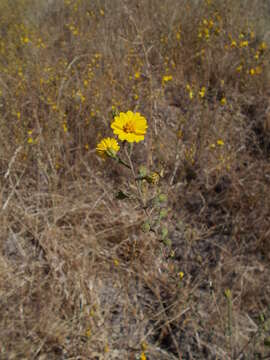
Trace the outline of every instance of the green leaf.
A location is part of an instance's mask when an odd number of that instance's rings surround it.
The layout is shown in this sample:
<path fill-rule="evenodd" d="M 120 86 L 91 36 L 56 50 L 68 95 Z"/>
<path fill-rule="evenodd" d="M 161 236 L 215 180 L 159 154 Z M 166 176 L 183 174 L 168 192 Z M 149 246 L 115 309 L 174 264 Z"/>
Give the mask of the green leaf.
<path fill-rule="evenodd" d="M 171 247 L 172 243 L 171 239 L 167 238 L 163 240 L 163 242 L 166 246 Z"/>
<path fill-rule="evenodd" d="M 167 200 L 167 196 L 165 194 L 161 194 L 158 196 L 158 200 L 161 202 L 166 202 Z"/>
<path fill-rule="evenodd" d="M 166 237 L 167 238 L 168 233 L 168 229 L 165 227 L 163 227 L 161 231 L 162 235 L 161 233 L 162 239 L 163 241 Z"/>
<path fill-rule="evenodd" d="M 168 213 L 168 210 L 166 209 L 161 209 L 161 210 L 159 215 L 160 219 L 166 218 Z"/>
<path fill-rule="evenodd" d="M 147 221 L 143 223 L 141 229 L 142 227 L 142 231 L 145 232 L 145 233 L 150 231 L 151 230 L 151 226 L 149 222 L 150 221 Z"/>
<path fill-rule="evenodd" d="M 147 168 L 146 167 L 142 165 L 143 166 L 140 166 L 139 171 L 139 175 L 142 179 L 143 178 L 147 176 Z"/>

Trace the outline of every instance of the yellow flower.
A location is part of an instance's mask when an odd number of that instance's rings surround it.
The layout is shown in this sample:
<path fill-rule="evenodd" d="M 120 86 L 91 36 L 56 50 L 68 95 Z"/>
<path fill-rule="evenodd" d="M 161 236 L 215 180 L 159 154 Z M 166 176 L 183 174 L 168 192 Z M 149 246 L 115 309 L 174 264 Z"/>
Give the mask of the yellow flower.
<path fill-rule="evenodd" d="M 138 112 L 135 113 L 131 111 L 125 112 L 127 113 L 120 112 L 120 114 L 114 118 L 114 122 L 110 125 L 113 130 L 114 134 L 118 135 L 119 139 L 123 141 L 125 140 L 130 143 L 143 141 L 148 126 L 147 124 L 147 120 Z"/>
<path fill-rule="evenodd" d="M 86 333 L 85 334 L 87 338 L 88 336 L 88 339 L 91 335 L 91 329 L 87 329 Z"/>
<path fill-rule="evenodd" d="M 115 157 L 120 148 L 117 141 L 113 138 L 103 138 L 99 143 L 96 148 L 96 150 L 99 156 L 103 158 L 106 158 L 106 156 Z"/>
<path fill-rule="evenodd" d="M 266 50 L 267 48 L 267 44 L 264 42 L 262 42 L 259 47 L 259 50 L 262 51 Z"/>
<path fill-rule="evenodd" d="M 140 356 L 140 360 L 147 360 L 147 358 L 144 352 L 142 352 Z"/>
<path fill-rule="evenodd" d="M 243 68 L 243 65 L 239 65 L 236 69 L 237 72 L 241 72 Z"/>
<path fill-rule="evenodd" d="M 224 146 L 224 144 L 223 140 L 219 139 L 221 140 L 217 140 L 217 145 L 222 146 Z"/>
<path fill-rule="evenodd" d="M 262 72 L 262 68 L 259 66 L 258 65 L 255 69 L 255 73 L 257 74 L 261 74 Z"/>
<path fill-rule="evenodd" d="M 220 100 L 221 104 L 222 105 L 226 105 L 227 101 L 225 97 L 224 97 Z"/>
<path fill-rule="evenodd" d="M 184 272 L 180 271 L 178 274 L 178 275 L 180 279 L 181 280 L 182 280 L 184 276 Z"/>
<path fill-rule="evenodd" d="M 171 79 L 173 79 L 171 75 L 164 75 L 162 79 L 162 84 L 163 86 L 168 82 L 173 80 Z"/>
<path fill-rule="evenodd" d="M 240 44 L 240 48 L 247 47 L 249 44 L 247 40 L 243 41 L 241 41 Z"/>
<path fill-rule="evenodd" d="M 156 185 L 159 182 L 160 178 L 159 174 L 156 172 L 154 172 L 152 173 L 146 177 L 146 179 L 148 183 Z"/>
<path fill-rule="evenodd" d="M 203 86 L 199 92 L 199 96 L 202 98 L 206 97 L 205 96 L 206 90 L 207 89 Z"/>

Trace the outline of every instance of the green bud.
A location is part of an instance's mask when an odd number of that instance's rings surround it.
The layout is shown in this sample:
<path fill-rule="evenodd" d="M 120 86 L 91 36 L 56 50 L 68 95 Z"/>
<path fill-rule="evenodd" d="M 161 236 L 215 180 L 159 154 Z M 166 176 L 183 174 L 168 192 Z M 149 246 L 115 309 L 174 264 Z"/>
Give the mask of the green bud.
<path fill-rule="evenodd" d="M 140 177 L 144 178 L 145 177 L 147 176 L 147 168 L 146 167 L 142 165 L 141 167 L 140 165 L 139 172 Z"/>
<path fill-rule="evenodd" d="M 163 240 L 167 237 L 168 233 L 168 229 L 165 227 L 163 227 L 162 230 L 162 238 Z"/>
<path fill-rule="evenodd" d="M 168 211 L 167 209 L 161 209 L 159 217 L 160 217 L 160 219 L 166 218 L 167 217 Z"/>
<path fill-rule="evenodd" d="M 147 221 L 143 223 L 141 229 L 142 227 L 142 231 L 145 232 L 145 233 L 150 231 L 151 230 L 151 226 L 149 222 Z"/>
<path fill-rule="evenodd" d="M 160 194 L 158 198 L 160 202 L 166 202 L 167 200 L 167 196 L 164 194 Z"/>

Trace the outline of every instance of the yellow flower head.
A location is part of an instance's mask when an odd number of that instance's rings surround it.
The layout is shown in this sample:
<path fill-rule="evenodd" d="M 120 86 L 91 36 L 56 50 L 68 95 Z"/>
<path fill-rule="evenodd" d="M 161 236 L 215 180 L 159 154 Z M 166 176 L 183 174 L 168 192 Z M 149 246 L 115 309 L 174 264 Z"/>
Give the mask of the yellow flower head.
<path fill-rule="evenodd" d="M 123 141 L 125 140 L 130 143 L 137 142 L 144 140 L 144 136 L 146 132 L 147 126 L 147 121 L 140 113 L 136 112 L 129 111 L 125 113 L 120 112 L 120 114 L 114 118 L 114 120 L 110 127 L 113 129 L 114 134 L 118 135 L 119 139 Z"/>
<path fill-rule="evenodd" d="M 206 87 L 203 86 L 199 92 L 199 96 L 202 98 L 206 97 L 205 96 L 206 91 Z"/>
<path fill-rule="evenodd" d="M 227 101 L 225 97 L 223 97 L 220 101 L 221 105 L 226 105 Z"/>
<path fill-rule="evenodd" d="M 163 87 L 167 82 L 172 81 L 173 78 L 172 75 L 164 75 L 162 79 L 162 81 Z"/>
<path fill-rule="evenodd" d="M 115 157 L 120 148 L 117 141 L 113 138 L 103 138 L 99 143 L 96 148 L 96 150 L 99 156 L 103 157 L 101 158 L 106 158 L 106 156 Z"/>
<path fill-rule="evenodd" d="M 224 141 L 220 139 L 218 140 L 217 141 L 217 145 L 222 146 L 224 146 Z"/>

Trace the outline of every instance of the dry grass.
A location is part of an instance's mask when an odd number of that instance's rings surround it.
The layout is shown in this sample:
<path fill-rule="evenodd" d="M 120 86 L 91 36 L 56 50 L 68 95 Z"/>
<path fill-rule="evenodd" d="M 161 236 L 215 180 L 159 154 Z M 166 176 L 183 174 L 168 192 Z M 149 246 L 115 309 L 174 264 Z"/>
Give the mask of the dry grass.
<path fill-rule="evenodd" d="M 0 242 L 0 359 L 142 359 L 155 360 L 178 359 L 270 359 L 270 242 L 270 162 L 270 129 L 269 4 L 260 0 L 254 1 L 122 0 L 104 1 L 68 0 L 51 1 L 29 0 L 1 0 L 0 5 L 0 150 L 1 191 Z M 149 128 L 145 141 L 134 146 L 134 164 L 136 172 L 140 165 L 163 174 L 159 184 L 145 186 L 144 195 L 148 200 L 146 209 L 133 199 L 116 200 L 117 191 L 133 192 L 134 184 L 130 172 L 108 158 L 105 162 L 96 157 L 95 146 L 100 139 L 111 134 L 110 125 L 115 111 L 140 111 L 148 120 Z M 161 222 L 150 232 L 145 227 L 146 211 L 152 221 L 162 215 Z M 160 194 L 165 194 L 161 201 L 156 201 Z"/>

